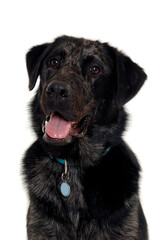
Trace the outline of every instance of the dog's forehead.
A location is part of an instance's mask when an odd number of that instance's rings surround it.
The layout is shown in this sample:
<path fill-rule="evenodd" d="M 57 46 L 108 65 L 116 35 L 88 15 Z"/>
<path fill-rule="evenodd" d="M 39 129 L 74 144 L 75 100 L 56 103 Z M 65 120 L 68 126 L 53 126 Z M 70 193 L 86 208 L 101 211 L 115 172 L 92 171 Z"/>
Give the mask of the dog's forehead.
<path fill-rule="evenodd" d="M 65 51 L 66 53 L 66 54 L 71 56 L 78 57 L 83 56 L 85 57 L 89 55 L 94 55 L 94 56 L 103 54 L 102 53 L 102 45 L 101 43 L 97 41 L 93 41 L 81 38 L 73 38 L 69 37 L 71 38 L 58 38 L 54 43 L 53 52 L 54 50 Z"/>

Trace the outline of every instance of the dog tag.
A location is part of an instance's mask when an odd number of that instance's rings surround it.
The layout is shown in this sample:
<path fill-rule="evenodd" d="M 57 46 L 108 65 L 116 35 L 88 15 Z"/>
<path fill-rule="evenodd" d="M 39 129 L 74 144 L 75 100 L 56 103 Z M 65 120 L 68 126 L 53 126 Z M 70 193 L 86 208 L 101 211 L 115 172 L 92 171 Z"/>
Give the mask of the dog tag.
<path fill-rule="evenodd" d="M 65 171 L 62 175 L 61 178 L 63 182 L 61 183 L 60 188 L 61 193 L 64 197 L 68 197 L 69 196 L 71 191 L 70 188 L 69 184 L 67 182 L 68 178 L 69 180 L 69 175 L 67 171 L 67 162 L 65 159 Z"/>
<path fill-rule="evenodd" d="M 61 183 L 60 189 L 61 193 L 64 197 L 68 197 L 70 194 L 70 187 L 68 183 L 66 182 L 62 182 L 64 183 Z"/>

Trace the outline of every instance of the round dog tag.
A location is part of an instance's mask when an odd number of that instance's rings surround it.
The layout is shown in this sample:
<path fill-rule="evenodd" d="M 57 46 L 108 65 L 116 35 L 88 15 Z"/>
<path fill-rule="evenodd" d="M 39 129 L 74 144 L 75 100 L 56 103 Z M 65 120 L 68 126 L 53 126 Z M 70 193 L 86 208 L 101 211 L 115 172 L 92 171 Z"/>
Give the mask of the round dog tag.
<path fill-rule="evenodd" d="M 61 194 L 65 197 L 68 197 L 70 194 L 70 186 L 67 184 L 69 183 L 63 182 L 60 187 Z"/>

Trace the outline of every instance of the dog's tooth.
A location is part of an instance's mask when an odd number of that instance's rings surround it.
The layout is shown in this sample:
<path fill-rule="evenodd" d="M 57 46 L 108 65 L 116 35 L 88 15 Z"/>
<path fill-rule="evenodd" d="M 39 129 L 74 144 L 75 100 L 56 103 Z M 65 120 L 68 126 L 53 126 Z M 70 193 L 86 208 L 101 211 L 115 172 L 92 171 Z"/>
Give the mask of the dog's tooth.
<path fill-rule="evenodd" d="M 42 125 L 42 132 L 45 133 L 45 130 L 46 122 L 43 122 Z"/>
<path fill-rule="evenodd" d="M 84 132 L 81 132 L 80 135 L 81 137 L 84 136 Z"/>
<path fill-rule="evenodd" d="M 46 116 L 46 121 L 49 122 L 50 118 L 50 116 Z"/>

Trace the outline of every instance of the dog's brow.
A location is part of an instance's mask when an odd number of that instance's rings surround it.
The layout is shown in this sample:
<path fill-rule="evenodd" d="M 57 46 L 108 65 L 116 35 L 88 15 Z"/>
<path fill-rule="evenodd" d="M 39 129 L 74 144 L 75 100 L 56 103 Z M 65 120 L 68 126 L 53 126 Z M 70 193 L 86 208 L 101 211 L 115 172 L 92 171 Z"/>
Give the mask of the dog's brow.
<path fill-rule="evenodd" d="M 98 57 L 92 55 L 88 55 L 88 56 L 83 57 L 82 64 L 86 65 L 89 64 L 93 63 L 94 62 L 100 64 L 102 64 L 103 63 L 101 59 Z"/>
<path fill-rule="evenodd" d="M 57 49 L 59 50 L 53 50 L 50 55 L 51 56 L 57 56 L 64 57 L 66 55 L 66 51 L 62 49 Z"/>

